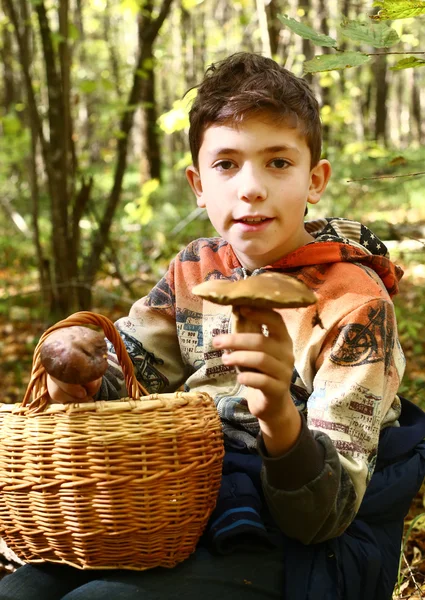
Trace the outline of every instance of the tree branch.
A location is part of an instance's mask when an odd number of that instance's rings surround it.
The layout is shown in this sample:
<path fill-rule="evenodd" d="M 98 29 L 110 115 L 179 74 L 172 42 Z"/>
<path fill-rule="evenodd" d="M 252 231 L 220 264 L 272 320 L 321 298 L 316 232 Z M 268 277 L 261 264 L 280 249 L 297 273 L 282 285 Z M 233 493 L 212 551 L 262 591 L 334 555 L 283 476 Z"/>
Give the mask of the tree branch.
<path fill-rule="evenodd" d="M 144 6 L 144 14 L 140 17 L 142 25 L 139 30 L 139 45 L 138 58 L 133 73 L 133 83 L 121 121 L 120 132 L 117 143 L 117 158 L 114 181 L 102 219 L 93 240 L 91 253 L 84 263 L 83 271 L 86 282 L 92 283 L 99 267 L 102 253 L 108 241 L 109 232 L 115 211 L 120 199 L 122 188 L 123 180 L 127 164 L 128 146 L 128 138 L 133 125 L 135 112 L 140 101 L 143 82 L 140 72 L 146 59 L 152 57 L 152 47 L 162 25 L 171 8 L 172 0 L 163 0 L 157 19 L 151 20 L 152 3 Z"/>
<path fill-rule="evenodd" d="M 371 177 L 360 178 L 358 179 L 346 180 L 347 183 L 362 181 L 372 180 L 387 179 L 399 178 L 403 177 L 420 176 L 425 175 L 425 170 L 424 172 L 420 172 L 404 174 L 396 175 L 386 175 Z"/>

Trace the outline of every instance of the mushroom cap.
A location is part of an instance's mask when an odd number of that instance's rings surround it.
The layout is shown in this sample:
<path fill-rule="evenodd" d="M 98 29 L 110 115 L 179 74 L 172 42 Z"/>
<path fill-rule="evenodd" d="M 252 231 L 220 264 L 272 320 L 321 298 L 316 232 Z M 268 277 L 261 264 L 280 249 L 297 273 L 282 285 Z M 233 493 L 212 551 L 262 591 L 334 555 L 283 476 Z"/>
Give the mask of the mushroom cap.
<path fill-rule="evenodd" d="M 216 279 L 211 279 L 196 286 L 192 289 L 192 293 L 216 304 L 239 306 L 253 306 L 267 308 L 295 308 L 307 306 L 317 302 L 316 295 L 302 282 L 291 276 L 277 272 L 265 272 L 258 275 L 236 281 Z"/>

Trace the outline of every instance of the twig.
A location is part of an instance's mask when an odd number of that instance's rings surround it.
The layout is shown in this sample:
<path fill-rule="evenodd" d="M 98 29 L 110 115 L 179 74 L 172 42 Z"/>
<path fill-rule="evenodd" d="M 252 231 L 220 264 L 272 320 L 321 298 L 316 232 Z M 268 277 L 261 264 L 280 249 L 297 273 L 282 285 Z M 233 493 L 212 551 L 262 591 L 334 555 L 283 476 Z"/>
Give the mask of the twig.
<path fill-rule="evenodd" d="M 416 588 L 419 593 L 419 597 L 422 599 L 423 598 L 422 593 L 421 587 L 420 587 L 415 579 L 413 572 L 406 558 L 405 552 L 403 550 L 403 558 L 411 577 Z"/>
<path fill-rule="evenodd" d="M 408 51 L 401 52 L 403 51 L 397 51 L 393 52 L 386 52 L 368 53 L 364 53 L 368 56 L 392 55 L 405 55 L 407 54 L 412 55 L 425 54 L 425 51 L 416 51 L 412 52 Z"/>
<path fill-rule="evenodd" d="M 373 177 L 368 177 L 356 179 L 348 180 L 345 181 L 348 183 L 362 181 L 373 180 L 377 180 L 382 179 L 407 177 L 414 176 L 418 176 L 425 175 L 425 170 L 424 172 L 420 172 L 404 174 L 396 175 L 385 175 Z"/>
<path fill-rule="evenodd" d="M 73 282 L 74 287 L 89 289 L 93 291 L 97 290 L 96 291 L 102 295 L 110 298 L 119 300 L 127 304 L 131 305 L 134 303 L 134 299 L 128 298 L 103 289 L 95 285 L 91 286 L 90 285 L 78 282 Z M 13 293 L 6 296 L 0 297 L 0 302 L 6 302 L 11 300 L 17 297 L 25 297 L 33 295 L 38 294 L 44 290 L 39 286 L 33 289 L 20 292 Z M 58 284 L 58 287 L 64 287 L 68 285 L 68 283 L 64 283 L 62 284 Z"/>

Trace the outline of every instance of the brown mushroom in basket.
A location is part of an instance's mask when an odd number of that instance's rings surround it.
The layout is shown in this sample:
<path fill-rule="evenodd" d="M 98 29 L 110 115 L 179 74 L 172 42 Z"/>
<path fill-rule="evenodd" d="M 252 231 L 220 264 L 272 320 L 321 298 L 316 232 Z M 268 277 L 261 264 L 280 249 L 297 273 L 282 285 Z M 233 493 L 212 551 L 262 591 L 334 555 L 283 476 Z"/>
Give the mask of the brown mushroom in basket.
<path fill-rule="evenodd" d="M 275 309 L 282 308 L 295 308 L 304 307 L 315 303 L 317 299 L 314 293 L 302 282 L 288 275 L 277 272 L 266 272 L 237 281 L 219 280 L 208 280 L 196 286 L 191 290 L 194 294 L 214 303 L 222 305 L 232 305 L 232 330 L 237 333 L 245 333 L 258 332 L 258 328 L 241 314 L 240 308 L 246 306 Z"/>
<path fill-rule="evenodd" d="M 84 385 L 103 376 L 107 368 L 107 346 L 103 334 L 83 326 L 71 326 L 53 331 L 46 339 L 40 349 L 40 360 L 47 373 L 59 380 L 66 383 Z"/>

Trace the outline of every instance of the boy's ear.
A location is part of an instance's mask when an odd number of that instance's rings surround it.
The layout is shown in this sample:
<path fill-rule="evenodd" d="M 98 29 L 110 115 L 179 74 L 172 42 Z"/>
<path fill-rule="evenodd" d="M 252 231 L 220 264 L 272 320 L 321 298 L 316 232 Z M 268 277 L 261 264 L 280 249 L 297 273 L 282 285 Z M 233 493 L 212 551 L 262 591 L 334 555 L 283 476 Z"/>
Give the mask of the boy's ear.
<path fill-rule="evenodd" d="M 194 193 L 197 199 L 197 205 L 201 208 L 205 208 L 205 203 L 202 198 L 203 194 L 201 178 L 198 169 L 191 165 L 186 168 L 186 176 L 190 186 Z"/>
<path fill-rule="evenodd" d="M 331 173 L 331 166 L 328 160 L 322 158 L 312 169 L 310 175 L 310 182 L 309 193 L 307 201 L 312 204 L 318 203 L 327 186 Z"/>

